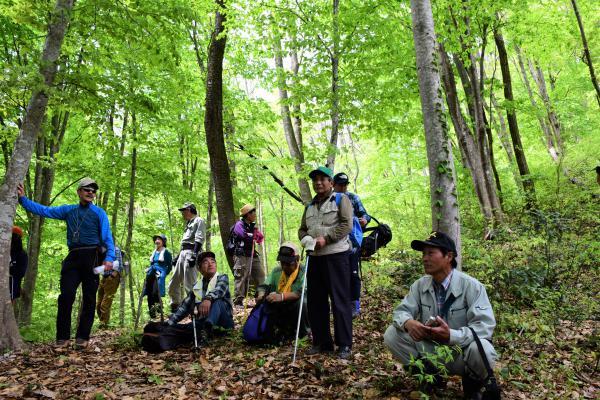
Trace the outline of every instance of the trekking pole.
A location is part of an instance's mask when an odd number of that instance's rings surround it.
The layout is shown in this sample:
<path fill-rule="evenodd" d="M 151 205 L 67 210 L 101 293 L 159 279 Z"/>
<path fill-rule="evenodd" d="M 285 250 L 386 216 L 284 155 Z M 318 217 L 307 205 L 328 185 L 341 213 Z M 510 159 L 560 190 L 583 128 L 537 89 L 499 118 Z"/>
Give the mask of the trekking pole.
<path fill-rule="evenodd" d="M 134 330 L 137 330 L 138 326 L 138 324 L 141 312 L 141 306 L 143 301 L 144 293 L 146 289 L 146 286 L 147 280 L 145 277 L 141 294 L 139 298 L 138 307 L 135 322 L 134 326 Z"/>
<path fill-rule="evenodd" d="M 198 350 L 198 344 L 196 328 L 196 305 L 194 305 L 194 309 L 192 312 L 192 323 L 194 335 L 194 349 L 197 350 Z"/>
<path fill-rule="evenodd" d="M 248 297 L 250 290 L 250 282 L 251 278 L 253 261 L 255 249 L 255 240 L 253 236 L 252 244 L 252 248 L 251 252 L 249 270 L 247 279 L 246 292 L 245 296 L 246 306 L 248 302 Z"/>
<path fill-rule="evenodd" d="M 305 268 L 302 286 L 302 290 L 301 294 L 299 310 L 295 340 L 293 356 L 292 364 L 295 364 L 298 344 L 299 333 L 302 315 L 303 303 L 305 295 L 305 291 L 307 278 L 308 267 L 310 255 L 307 250 L 306 264 L 305 262 L 306 267 Z"/>

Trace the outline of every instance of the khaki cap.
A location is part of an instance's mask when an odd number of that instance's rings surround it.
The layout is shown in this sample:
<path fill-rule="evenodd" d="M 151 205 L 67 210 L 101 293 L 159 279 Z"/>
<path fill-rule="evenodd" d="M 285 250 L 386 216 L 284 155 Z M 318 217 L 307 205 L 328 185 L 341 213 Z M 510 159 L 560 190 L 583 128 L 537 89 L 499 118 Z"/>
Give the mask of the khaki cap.
<path fill-rule="evenodd" d="M 99 187 L 95 180 L 91 179 L 93 178 L 85 177 L 79 182 L 78 189 L 80 189 L 84 187 L 91 187 L 97 190 L 98 190 Z"/>
<path fill-rule="evenodd" d="M 250 204 L 245 204 L 240 210 L 240 217 L 243 217 L 255 209 L 254 205 Z"/>

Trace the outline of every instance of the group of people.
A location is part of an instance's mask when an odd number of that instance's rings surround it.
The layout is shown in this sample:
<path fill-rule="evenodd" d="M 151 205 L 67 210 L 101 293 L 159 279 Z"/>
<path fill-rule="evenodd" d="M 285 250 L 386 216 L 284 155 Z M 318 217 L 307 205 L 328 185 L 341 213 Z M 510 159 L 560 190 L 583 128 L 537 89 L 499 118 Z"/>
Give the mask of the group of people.
<path fill-rule="evenodd" d="M 252 205 L 245 205 L 240 211 L 240 219 L 231 229 L 230 249 L 234 258 L 235 296 L 230 296 L 228 275 L 217 273 L 217 261 L 214 253 L 202 250 L 205 238 L 205 225 L 192 203 L 186 203 L 180 210 L 186 222 L 180 253 L 173 263 L 165 235 L 154 235 L 155 249 L 150 257 L 145 286 L 150 312 L 166 293 L 166 278 L 173 264 L 173 273 L 168 288 L 172 313 L 164 324 L 154 323 L 146 327 L 145 332 L 158 338 L 175 336 L 182 342 L 204 345 L 217 332 L 227 332 L 233 328 L 233 308 L 243 304 L 252 286 L 257 304 L 268 307 L 282 337 L 292 337 L 300 315 L 300 336 L 312 331 L 312 343 L 306 355 L 336 352 L 337 358 L 346 359 L 352 357 L 353 315 L 360 313 L 359 249 L 348 239 L 356 217 L 362 228 L 371 220 L 357 196 L 347 192 L 348 178 L 344 173 L 334 175 L 328 167 L 319 167 L 309 173 L 316 196 L 305 206 L 297 236 L 307 254 L 305 266 L 300 266 L 300 248 L 292 242 L 283 243 L 278 250 L 279 265 L 266 280 L 255 245 L 263 241 L 265 236 L 255 227 L 256 211 Z M 421 360 L 426 372 L 435 378 L 428 386 L 442 386 L 443 380 L 440 364 L 431 361 L 439 345 L 452 345 L 452 361 L 441 361 L 448 373 L 462 375 L 465 396 L 480 399 L 489 368 L 497 357 L 491 341 L 495 323 L 494 315 L 484 286 L 475 279 L 456 269 L 458 252 L 451 238 L 442 232 L 433 232 L 426 240 L 413 240 L 410 247 L 423 253 L 424 276 L 411 285 L 410 291 L 393 313 L 393 322 L 384 333 L 384 343 L 393 355 L 412 373 Z M 82 308 L 74 344 L 82 349 L 87 345 L 94 317 L 95 296 L 100 281 L 93 268 L 103 264 L 104 276 L 99 295 L 98 315 L 107 322 L 110 311 L 103 304 L 101 293 L 112 287 L 111 280 L 119 275 L 124 263 L 114 245 L 105 211 L 92 203 L 99 185 L 90 178 L 83 178 L 78 187 L 79 204 L 46 207 L 27 199 L 20 184 L 17 189 L 20 204 L 31 213 L 66 221 L 69 252 L 62 265 L 57 320 L 57 346 L 65 346 L 70 338 L 70 316 L 77 286 L 82 285 Z M 190 324 L 179 324 L 188 316 L 192 316 Z M 332 337 L 330 326 L 331 314 L 335 331 Z M 302 283 L 305 278 L 307 286 L 305 297 Z"/>

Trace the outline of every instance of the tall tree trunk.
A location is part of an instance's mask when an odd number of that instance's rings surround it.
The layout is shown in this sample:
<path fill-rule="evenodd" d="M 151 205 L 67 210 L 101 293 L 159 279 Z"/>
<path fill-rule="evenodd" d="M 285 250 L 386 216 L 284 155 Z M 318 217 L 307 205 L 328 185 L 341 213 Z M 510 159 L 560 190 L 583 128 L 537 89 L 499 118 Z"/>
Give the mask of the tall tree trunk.
<path fill-rule="evenodd" d="M 327 166 L 333 170 L 335 166 L 335 160 L 338 149 L 338 141 L 340 117 L 339 94 L 339 42 L 340 38 L 339 31 L 339 0 L 332 0 L 332 31 L 333 47 L 330 52 L 331 70 L 331 108 L 330 112 L 331 126 L 331 132 L 327 160 Z"/>
<path fill-rule="evenodd" d="M 535 64 L 535 68 L 530 59 L 528 60 L 529 70 L 537 85 L 540 97 L 541 97 L 546 109 L 547 119 L 548 124 L 551 130 L 551 137 L 559 155 L 563 153 L 563 147 L 560 123 L 549 96 L 548 93 L 544 74 L 537 62 Z"/>
<path fill-rule="evenodd" d="M 499 30 L 494 30 L 494 37 L 498 52 L 502 75 L 503 82 L 504 96 L 507 102 L 506 113 L 515 156 L 519 170 L 520 175 L 522 180 L 526 198 L 526 208 L 531 209 L 535 207 L 536 200 L 534 183 L 531 177 L 521 140 L 514 103 L 508 57 L 503 38 Z"/>
<path fill-rule="evenodd" d="M 40 73 L 43 81 L 34 91 L 27 107 L 24 120 L 14 146 L 13 153 L 0 188 L 0 350 L 7 349 L 15 350 L 21 348 L 23 343 L 17 327 L 12 305 L 9 296 L 8 267 L 9 269 L 11 231 L 17 204 L 16 187 L 18 183 L 22 182 L 28 170 L 36 138 L 39 132 L 45 113 L 48 101 L 48 88 L 52 86 L 57 69 L 57 62 L 70 18 L 74 0 L 57 0 L 55 8 L 51 14 L 46 38 L 40 64 Z"/>
<path fill-rule="evenodd" d="M 440 43 L 439 48 L 441 72 L 442 81 L 451 119 L 456 133 L 463 160 L 472 178 L 474 189 L 478 198 L 482 214 L 487 222 L 491 222 L 493 218 L 492 207 L 484 180 L 482 162 L 481 157 L 471 131 L 464 118 L 461 111 L 454 75 L 449 58 L 443 46 Z"/>
<path fill-rule="evenodd" d="M 281 41 L 277 33 L 274 42 L 275 63 L 277 70 L 277 81 L 279 96 L 281 117 L 289 152 L 294 161 L 294 165 L 297 176 L 298 184 L 301 198 L 305 204 L 311 201 L 311 194 L 307 179 L 303 176 L 303 170 L 304 158 L 302 150 L 297 142 L 292 121 L 289 105 L 289 98 L 287 90 L 287 85 L 283 63 L 283 59 L 281 45 Z"/>
<path fill-rule="evenodd" d="M 207 205 L 206 231 L 205 247 L 206 251 L 211 251 L 212 227 L 213 216 L 214 210 L 214 197 L 215 187 L 213 175 L 214 174 L 210 173 L 209 178 L 209 183 Z"/>
<path fill-rule="evenodd" d="M 28 252 L 28 268 L 24 278 L 23 287 L 17 309 L 19 310 L 17 314 L 19 325 L 24 326 L 29 325 L 31 321 L 32 309 L 37 277 L 39 256 L 43 230 L 44 218 L 31 214 L 29 229 Z M 69 111 L 54 114 L 51 121 L 52 131 L 48 142 L 42 137 L 38 138 L 38 157 L 45 156 L 53 162 L 55 157 L 59 150 L 63 140 L 70 114 Z M 55 176 L 55 167 L 53 164 L 41 167 L 39 162 L 36 167 L 34 190 L 34 200 L 45 205 L 49 205 Z M 43 152 L 40 156 L 39 150 Z"/>
<path fill-rule="evenodd" d="M 483 194 L 487 196 L 494 218 L 498 221 L 503 220 L 503 215 L 499 195 L 500 191 L 494 183 L 493 172 L 493 165 L 489 145 L 489 141 L 486 136 L 488 128 L 484 114 L 484 103 L 480 88 L 480 79 L 477 75 L 475 67 L 475 60 L 473 56 L 469 55 L 469 67 L 467 68 L 459 56 L 455 55 L 455 62 L 464 90 L 469 112 L 473 124 L 474 150 L 478 153 L 478 156 L 472 155 L 479 158 L 481 167 L 482 182 L 485 187 Z"/>
<path fill-rule="evenodd" d="M 457 263 L 461 267 L 460 257 L 461 251 L 459 208 L 456 188 L 453 157 L 444 114 L 438 63 L 435 58 L 436 51 L 435 46 L 436 42 L 433 18 L 430 0 L 411 0 L 413 34 L 416 56 L 417 73 L 425 133 L 429 165 L 432 223 L 432 229 L 445 232 L 455 241 L 458 252 Z"/>
<path fill-rule="evenodd" d="M 121 196 L 120 185 L 122 171 L 118 161 L 115 166 L 114 174 L 115 180 L 115 188 L 114 199 L 111 217 L 111 228 L 114 238 L 114 243 L 118 244 L 118 228 L 117 224 L 118 220 L 118 216 L 120 209 L 120 200 Z M 121 140 L 119 150 L 119 159 L 123 158 L 125 150 L 127 136 L 126 131 L 128 123 L 128 119 L 129 113 L 127 108 L 124 113 L 121 134 Z"/>
<path fill-rule="evenodd" d="M 221 238 L 224 246 L 227 242 L 230 228 L 236 221 L 228 157 L 225 148 L 223 128 L 223 61 L 227 36 L 223 34 L 226 15 L 222 12 L 225 8 L 223 0 L 215 0 L 218 7 L 215 13 L 215 27 L 211 37 L 208 54 L 208 59 L 206 83 L 205 114 L 204 124 L 211 169 L 215 183 L 215 192 Z M 227 254 L 227 258 L 231 271 L 233 267 L 233 258 Z"/>
<path fill-rule="evenodd" d="M 531 88 L 523 60 L 520 47 L 516 45 L 514 46 L 517 58 L 519 68 L 523 82 L 528 94 L 530 101 L 540 125 L 540 127 L 544 136 L 544 142 L 551 157 L 556 163 L 559 159 L 558 153 L 554 143 L 553 136 L 548 125 L 545 120 L 541 115 L 536 99 Z M 531 75 L 535 78 L 535 75 Z"/>
<path fill-rule="evenodd" d="M 136 123 L 136 113 L 132 111 L 132 148 L 131 165 L 130 178 L 129 193 L 128 214 L 127 235 L 125 248 L 130 260 L 132 260 L 131 254 L 131 249 L 133 230 L 135 203 L 136 178 L 137 168 L 137 132 L 138 126 Z M 133 290 L 133 266 L 130 261 L 130 269 L 131 271 L 128 275 L 128 282 L 129 286 L 132 320 L 135 320 L 135 302 Z"/>
<path fill-rule="evenodd" d="M 583 24 L 578 8 L 576 0 L 571 0 L 571 2 L 577 21 L 582 41 L 584 56 L 584 61 L 588 67 L 591 81 L 594 88 L 596 92 L 596 99 L 600 107 L 600 87 L 598 83 L 594 68 L 585 33 Z"/>

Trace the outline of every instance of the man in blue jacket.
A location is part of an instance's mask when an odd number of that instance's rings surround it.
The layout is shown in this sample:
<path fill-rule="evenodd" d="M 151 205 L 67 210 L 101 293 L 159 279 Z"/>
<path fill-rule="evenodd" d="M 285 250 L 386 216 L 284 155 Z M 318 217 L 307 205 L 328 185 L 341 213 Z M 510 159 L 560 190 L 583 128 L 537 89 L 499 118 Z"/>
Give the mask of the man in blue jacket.
<path fill-rule="evenodd" d="M 29 212 L 43 217 L 64 220 L 67 225 L 67 242 L 69 253 L 62 263 L 58 304 L 56 342 L 57 346 L 64 347 L 69 345 L 71 325 L 71 313 L 78 286 L 82 284 L 82 306 L 76 336 L 75 347 L 81 349 L 87 347 L 94 318 L 97 291 L 99 283 L 99 276 L 94 273 L 94 268 L 101 265 L 105 266 L 105 271 L 111 270 L 115 259 L 115 251 L 109 221 L 105 211 L 93 204 L 98 186 L 92 178 L 83 178 L 79 183 L 77 191 L 79 198 L 79 203 L 54 207 L 44 206 L 25 197 L 23 185 L 19 184 L 17 188 L 19 203 Z"/>

